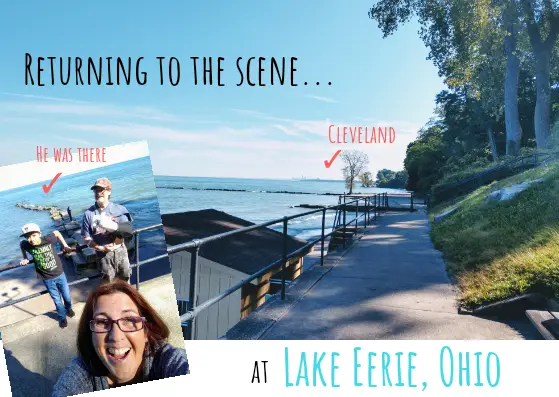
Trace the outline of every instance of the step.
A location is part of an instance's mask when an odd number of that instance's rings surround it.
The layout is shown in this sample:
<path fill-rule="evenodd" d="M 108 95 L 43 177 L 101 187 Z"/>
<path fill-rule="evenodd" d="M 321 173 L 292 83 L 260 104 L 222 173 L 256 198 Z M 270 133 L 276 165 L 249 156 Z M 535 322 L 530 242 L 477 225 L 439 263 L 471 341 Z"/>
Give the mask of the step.
<path fill-rule="evenodd" d="M 71 237 L 72 238 L 81 246 L 85 245 L 85 243 L 82 236 L 81 235 L 79 231 L 72 234 Z"/>
<path fill-rule="evenodd" d="M 339 235 L 341 236 L 332 236 L 334 237 L 330 240 L 333 242 L 342 242 L 344 239 L 343 235 Z M 346 235 L 345 240 L 347 241 L 351 241 L 353 238 L 353 234 L 349 234 L 351 235 Z"/>
<path fill-rule="evenodd" d="M 81 227 L 79 223 L 75 221 L 73 221 L 64 224 L 64 229 L 70 234 L 74 231 L 81 230 Z"/>
<path fill-rule="evenodd" d="M 350 236 L 355 234 L 355 229 L 346 229 L 346 231 L 340 230 L 333 233 L 332 237 L 334 238 L 339 237 L 343 237 L 344 233 L 346 236 Z"/>
<path fill-rule="evenodd" d="M 81 253 L 87 263 L 94 263 L 96 260 L 96 252 L 94 249 L 87 247 L 88 248 L 84 248 Z"/>
<path fill-rule="evenodd" d="M 536 310 L 526 310 L 526 314 L 528 318 L 544 338 L 548 340 L 559 340 L 559 312 L 555 312 Z"/>
<path fill-rule="evenodd" d="M 81 253 L 75 253 L 75 254 L 71 256 L 73 264 L 74 264 L 74 269 L 78 272 L 80 268 L 87 266 L 88 263 L 85 258 Z"/>
<path fill-rule="evenodd" d="M 78 242 L 74 239 L 71 237 L 66 237 L 65 240 L 68 245 L 69 246 L 73 246 L 78 244 Z"/>

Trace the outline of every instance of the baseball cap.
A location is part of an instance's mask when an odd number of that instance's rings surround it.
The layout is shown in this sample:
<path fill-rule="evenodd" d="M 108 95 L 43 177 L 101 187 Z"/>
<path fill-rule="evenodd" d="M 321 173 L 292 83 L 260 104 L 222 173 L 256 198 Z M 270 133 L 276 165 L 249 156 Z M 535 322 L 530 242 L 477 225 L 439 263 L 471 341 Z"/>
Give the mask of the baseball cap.
<path fill-rule="evenodd" d="M 91 190 L 95 189 L 95 187 L 102 187 L 109 190 L 112 190 L 112 185 L 108 178 L 103 177 L 96 180 L 95 184 L 91 187 Z"/>
<path fill-rule="evenodd" d="M 40 229 L 38 225 L 34 223 L 28 223 L 30 224 L 25 224 L 22 228 L 22 232 L 24 233 L 20 235 L 20 237 L 24 237 L 27 234 L 35 232 L 40 232 Z"/>

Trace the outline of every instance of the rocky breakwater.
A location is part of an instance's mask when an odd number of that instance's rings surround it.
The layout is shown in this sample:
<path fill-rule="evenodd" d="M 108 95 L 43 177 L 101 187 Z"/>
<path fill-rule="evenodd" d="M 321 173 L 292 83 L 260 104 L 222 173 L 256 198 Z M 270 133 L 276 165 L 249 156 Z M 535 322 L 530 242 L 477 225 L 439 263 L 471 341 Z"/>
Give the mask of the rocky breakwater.
<path fill-rule="evenodd" d="M 64 217 L 68 216 L 67 211 L 61 209 L 55 206 L 48 206 L 38 205 L 23 203 L 16 203 L 16 207 L 29 210 L 36 211 L 48 211 L 52 220 L 57 221 L 62 221 Z"/>

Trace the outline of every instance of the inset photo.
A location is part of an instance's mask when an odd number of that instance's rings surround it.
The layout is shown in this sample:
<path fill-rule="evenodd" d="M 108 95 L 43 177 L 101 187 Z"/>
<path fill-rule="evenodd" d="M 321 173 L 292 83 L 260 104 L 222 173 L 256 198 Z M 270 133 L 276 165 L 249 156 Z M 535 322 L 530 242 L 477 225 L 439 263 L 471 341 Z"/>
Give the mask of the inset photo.
<path fill-rule="evenodd" d="M 0 176 L 5 183 L 0 190 L 0 208 L 2 220 L 0 235 L 0 328 L 13 396 L 72 396 L 132 384 L 188 374 L 189 368 L 159 208 L 147 143 L 140 142 L 105 148 L 105 163 L 57 162 L 53 158 L 0 167 Z"/>

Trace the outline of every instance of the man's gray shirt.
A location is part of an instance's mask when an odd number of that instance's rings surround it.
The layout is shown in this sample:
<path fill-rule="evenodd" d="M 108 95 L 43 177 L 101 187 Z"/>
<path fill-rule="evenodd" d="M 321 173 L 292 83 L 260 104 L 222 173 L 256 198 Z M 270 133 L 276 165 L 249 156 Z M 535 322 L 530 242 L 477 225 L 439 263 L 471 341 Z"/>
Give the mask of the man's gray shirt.
<path fill-rule="evenodd" d="M 94 230 L 94 219 L 104 213 L 110 216 L 111 219 L 117 223 L 128 222 L 132 222 L 132 218 L 129 212 L 124 206 L 111 202 L 109 204 L 104 210 L 99 208 L 96 203 L 84 212 L 82 224 L 81 235 L 86 239 L 93 239 L 94 242 L 99 245 L 104 245 L 113 243 L 116 237 L 115 234 L 108 231 L 98 226 Z"/>

